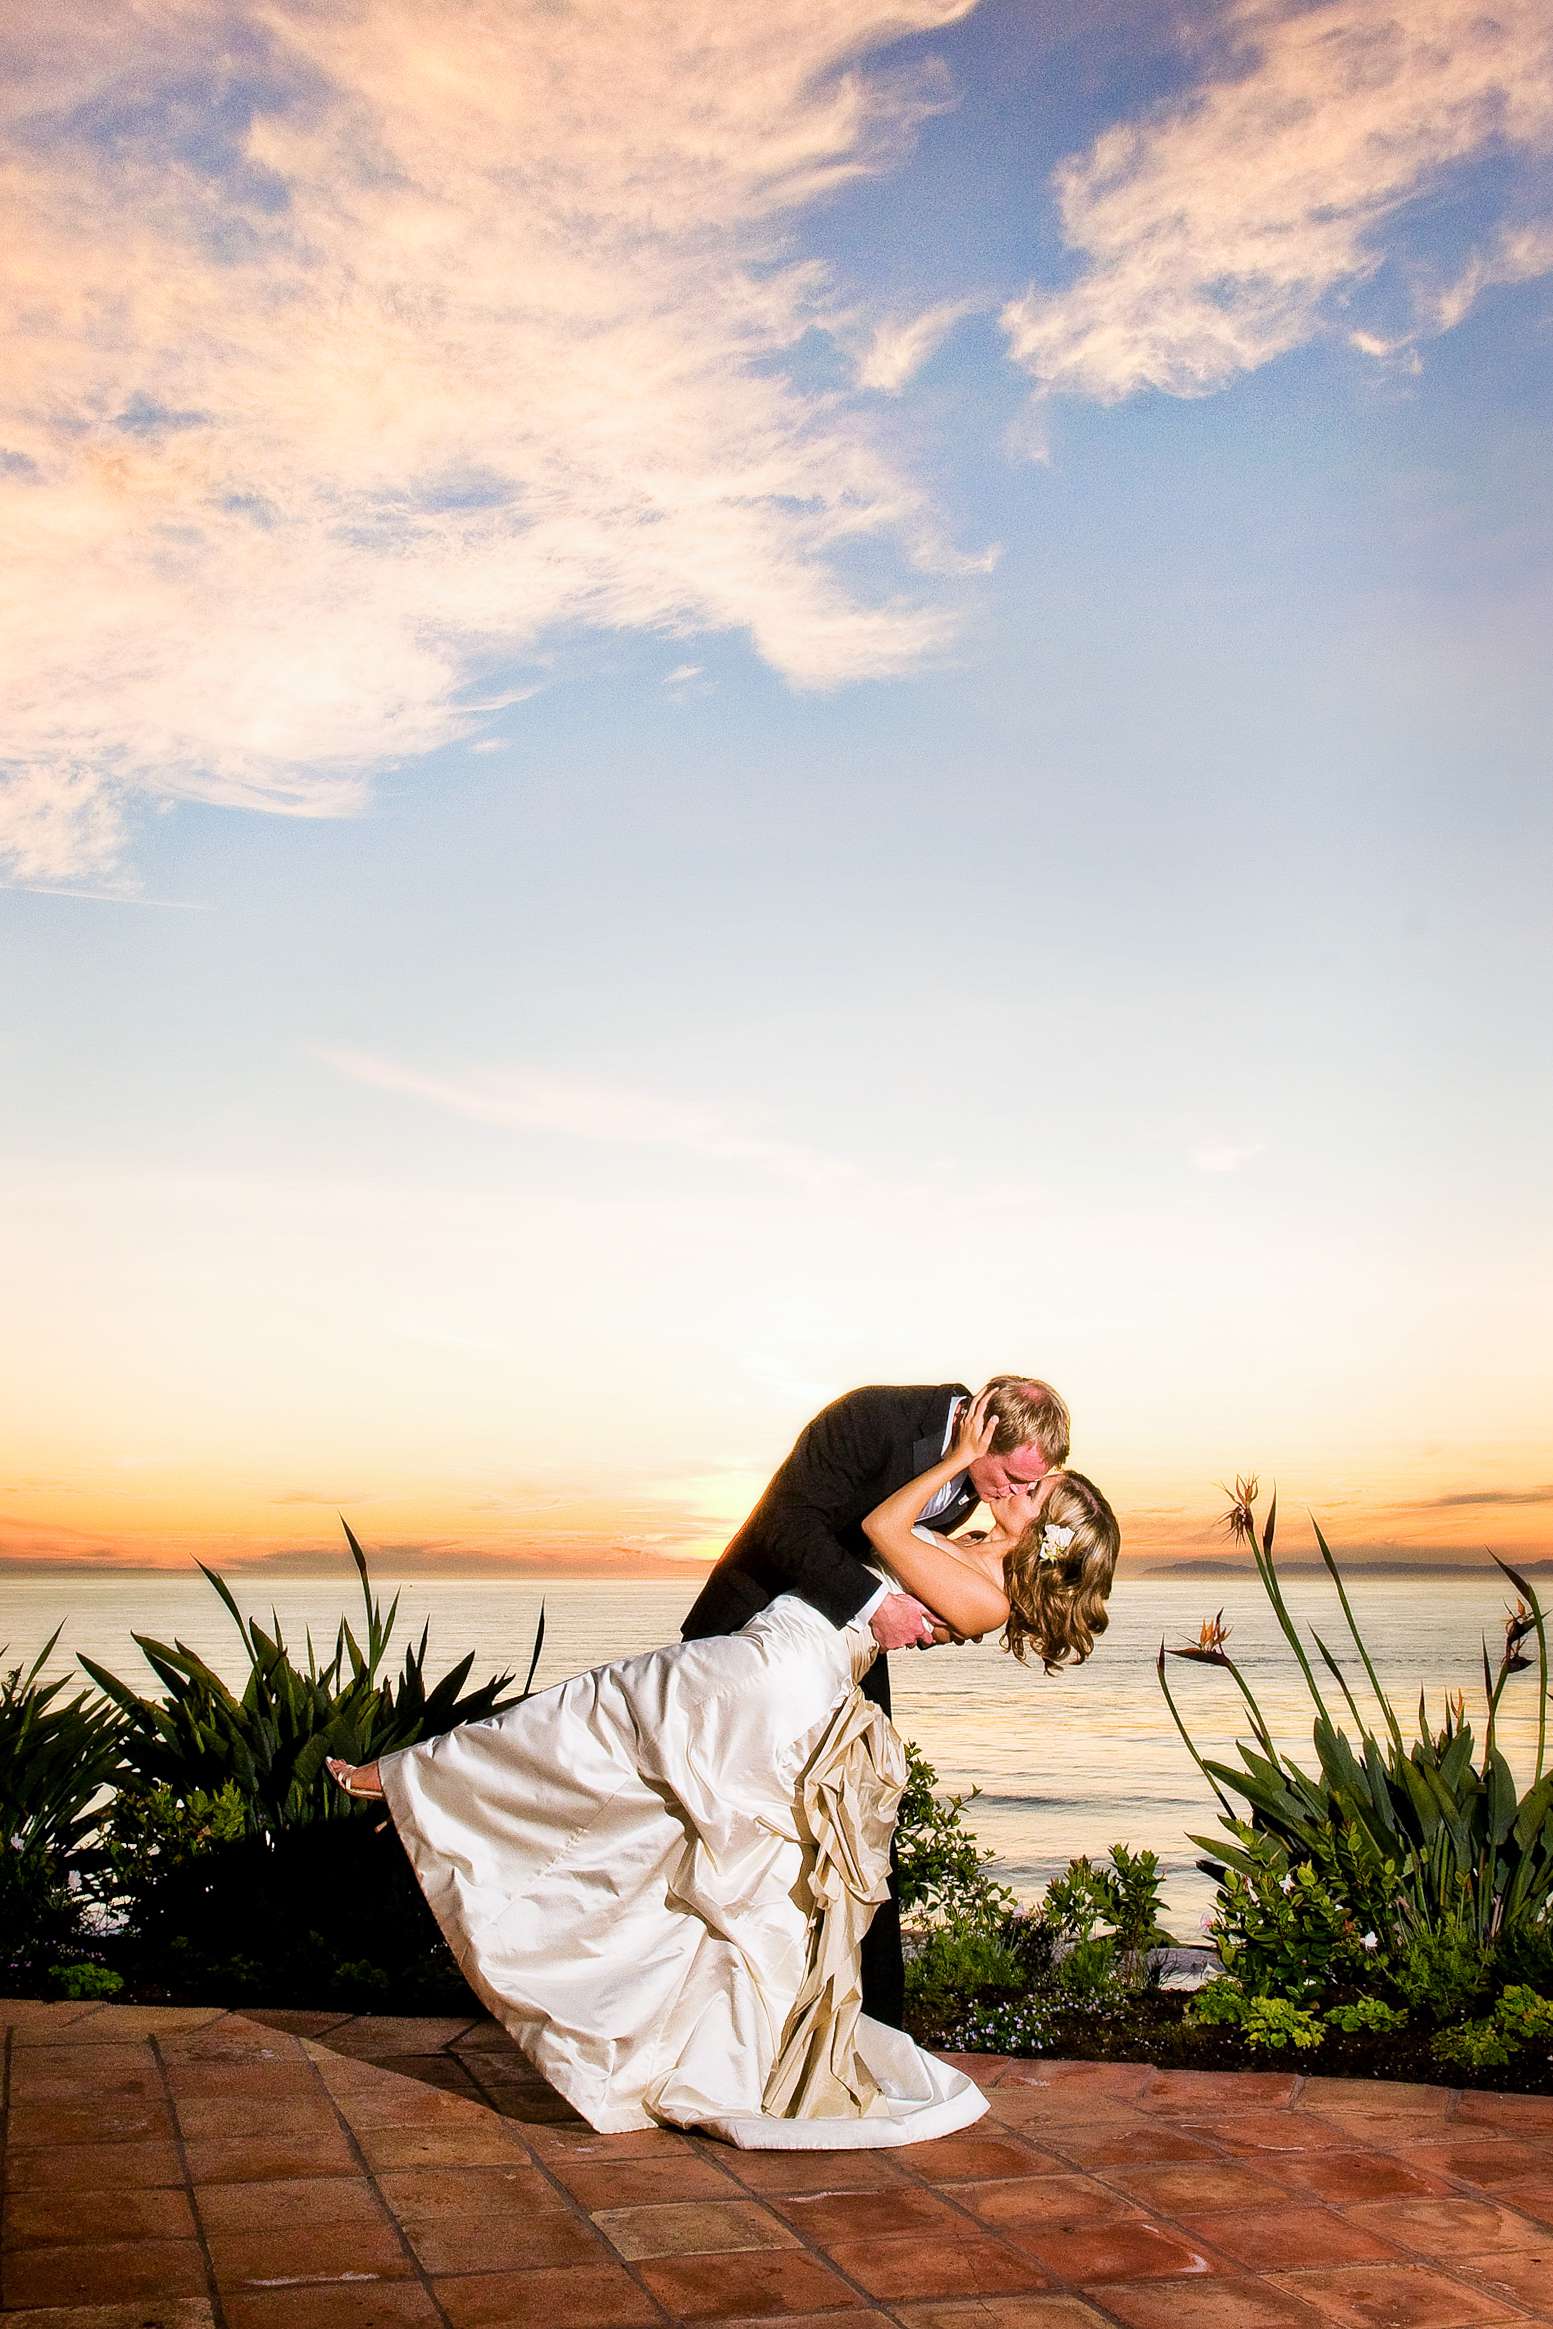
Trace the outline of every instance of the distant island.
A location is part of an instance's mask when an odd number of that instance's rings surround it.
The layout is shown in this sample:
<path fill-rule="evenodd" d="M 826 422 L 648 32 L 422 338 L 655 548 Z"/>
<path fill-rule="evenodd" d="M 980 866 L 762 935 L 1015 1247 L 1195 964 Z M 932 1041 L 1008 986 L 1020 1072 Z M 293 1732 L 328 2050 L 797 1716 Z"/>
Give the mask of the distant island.
<path fill-rule="evenodd" d="M 1356 1578 L 1383 1577 L 1391 1578 L 1456 1576 L 1497 1578 L 1498 1574 L 1485 1556 L 1392 1556 L 1368 1559 L 1359 1552 L 1343 1555 L 1349 1573 Z M 1214 1558 L 1204 1557 L 1157 1562 L 1136 1572 L 1140 1577 L 1209 1580 L 1252 1578 L 1252 1571 L 1234 1554 Z M 1278 1574 L 1285 1577 L 1324 1577 L 1327 1572 L 1319 1558 L 1278 1560 Z M 1553 1573 L 1553 1558 L 1515 1560 L 1511 1565 L 1528 1577 Z"/>

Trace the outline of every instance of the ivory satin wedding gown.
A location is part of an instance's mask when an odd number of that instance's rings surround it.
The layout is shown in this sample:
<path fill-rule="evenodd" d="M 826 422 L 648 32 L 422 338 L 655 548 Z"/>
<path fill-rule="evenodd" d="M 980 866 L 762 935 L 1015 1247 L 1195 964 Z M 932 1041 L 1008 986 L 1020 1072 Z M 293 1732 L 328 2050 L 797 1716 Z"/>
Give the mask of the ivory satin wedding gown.
<path fill-rule="evenodd" d="M 579 2115 L 605 2133 L 668 2125 L 700 2129 L 747 2148 L 881 2148 L 936 2137 L 968 2125 L 989 2107 L 971 2080 L 860 2010 L 859 1940 L 887 1886 L 890 1836 L 906 1775 L 904 1750 L 888 1719 L 856 1687 L 877 1650 L 866 1624 L 837 1629 L 801 1599 L 786 1593 L 731 1635 L 677 1644 L 589 1671 L 493 1717 L 380 1759 L 383 1791 L 412 1865 L 470 1986 Z"/>

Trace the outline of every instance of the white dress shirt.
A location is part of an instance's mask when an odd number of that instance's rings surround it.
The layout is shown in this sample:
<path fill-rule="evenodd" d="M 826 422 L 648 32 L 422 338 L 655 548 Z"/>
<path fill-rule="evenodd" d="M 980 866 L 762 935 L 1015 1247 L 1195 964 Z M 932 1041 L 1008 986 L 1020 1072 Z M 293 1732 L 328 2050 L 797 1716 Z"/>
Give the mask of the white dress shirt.
<path fill-rule="evenodd" d="M 919 1516 L 919 1523 L 929 1521 L 948 1509 L 960 1492 L 967 1474 L 963 1472 L 949 1479 L 930 1499 Z M 895 1581 L 886 1581 L 862 1608 L 853 1622 L 868 1622 L 883 1600 L 891 1594 L 903 1590 Z M 950 1401 L 940 1455 L 948 1453 L 962 1402 L 957 1395 Z"/>

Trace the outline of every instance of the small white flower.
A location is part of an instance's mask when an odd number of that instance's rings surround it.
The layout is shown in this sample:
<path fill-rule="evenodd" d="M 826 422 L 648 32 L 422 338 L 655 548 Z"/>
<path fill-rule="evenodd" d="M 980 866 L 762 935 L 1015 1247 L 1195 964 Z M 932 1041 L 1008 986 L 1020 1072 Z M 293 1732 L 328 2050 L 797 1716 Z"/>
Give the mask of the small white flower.
<path fill-rule="evenodd" d="M 1048 1521 L 1043 1528 L 1039 1544 L 1039 1560 L 1044 1563 L 1056 1563 L 1074 1541 L 1075 1529 Z"/>
<path fill-rule="evenodd" d="M 1296 1888 L 1295 1879 L 1291 1874 L 1286 1874 L 1279 1882 L 1279 1890 L 1286 1895 L 1292 1894 Z"/>
<path fill-rule="evenodd" d="M 1373 1930 L 1362 1936 L 1361 1946 L 1367 1953 L 1375 1953 L 1379 1948 L 1378 1936 Z"/>

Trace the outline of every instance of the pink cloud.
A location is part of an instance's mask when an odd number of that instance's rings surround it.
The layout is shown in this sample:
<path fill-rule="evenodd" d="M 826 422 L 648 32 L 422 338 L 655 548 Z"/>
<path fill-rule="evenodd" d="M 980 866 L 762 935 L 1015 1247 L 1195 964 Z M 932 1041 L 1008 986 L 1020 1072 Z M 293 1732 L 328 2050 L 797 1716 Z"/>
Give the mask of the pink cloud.
<path fill-rule="evenodd" d="M 1398 211 L 1457 168 L 1494 151 L 1545 153 L 1553 143 L 1553 20 L 1542 0 L 1405 0 L 1327 0 L 1313 7 L 1284 0 L 1241 0 L 1199 33 L 1217 61 L 1186 93 L 1137 122 L 1115 125 L 1056 173 L 1063 231 L 1081 266 L 1068 290 L 1032 290 L 1003 311 L 1010 352 L 1042 389 L 1112 402 L 1151 387 L 1180 395 L 1205 394 L 1291 350 L 1324 329 L 1381 266 Z M 1545 225 L 1496 228 L 1489 248 L 1451 293 L 1419 293 L 1418 331 L 1448 329 L 1487 283 L 1524 280 L 1553 266 L 1553 242 Z M 1391 353 L 1395 342 L 1362 328 L 1352 336 L 1365 353 Z"/>
<path fill-rule="evenodd" d="M 132 802 L 186 798 L 305 817 L 360 808 L 371 769 L 472 733 L 471 685 L 566 625 L 741 635 L 792 683 L 819 687 L 902 670 L 943 645 L 951 618 L 909 569 L 947 565 L 919 490 L 882 451 L 865 407 L 803 389 L 787 361 L 805 332 L 832 324 L 830 285 L 788 240 L 803 206 L 855 173 L 887 165 L 940 89 L 859 66 L 883 42 L 952 22 L 970 0 L 780 0 L 756 14 L 700 0 L 666 10 L 607 0 L 554 8 L 536 0 L 384 0 L 230 10 L 211 0 L 105 0 L 63 43 L 51 12 L 23 7 L 8 36 L 8 236 L 0 276 L 10 327 L 0 402 L 0 506 L 11 600 L 0 667 L 0 853 L 23 878 L 56 879 L 112 866 Z M 872 597 L 843 577 L 841 555 L 862 538 L 893 544 L 908 579 Z"/>

